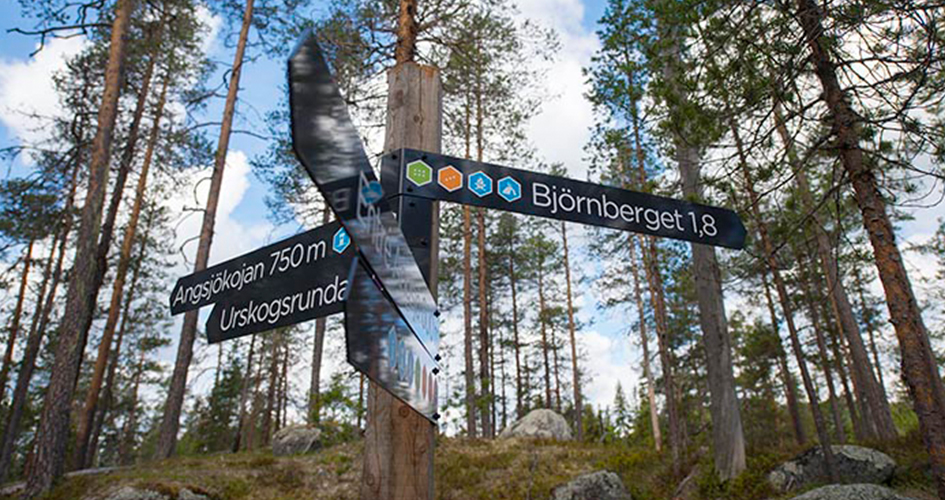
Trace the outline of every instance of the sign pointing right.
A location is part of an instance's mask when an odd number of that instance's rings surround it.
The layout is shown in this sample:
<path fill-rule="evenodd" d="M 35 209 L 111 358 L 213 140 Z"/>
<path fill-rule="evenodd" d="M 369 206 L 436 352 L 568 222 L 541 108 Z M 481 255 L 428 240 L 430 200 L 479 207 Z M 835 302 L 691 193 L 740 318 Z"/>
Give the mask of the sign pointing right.
<path fill-rule="evenodd" d="M 383 163 L 384 174 L 400 179 L 396 195 L 454 202 L 561 220 L 625 230 L 658 236 L 735 249 L 744 248 L 746 229 L 736 213 L 727 209 L 523 170 L 415 150 L 403 149 L 385 156 Z"/>

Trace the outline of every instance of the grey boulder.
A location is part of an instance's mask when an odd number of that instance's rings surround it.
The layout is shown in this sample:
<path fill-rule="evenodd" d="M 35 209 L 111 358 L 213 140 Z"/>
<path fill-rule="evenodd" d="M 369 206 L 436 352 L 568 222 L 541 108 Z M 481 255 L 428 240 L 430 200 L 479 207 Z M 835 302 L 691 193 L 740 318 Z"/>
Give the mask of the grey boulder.
<path fill-rule="evenodd" d="M 835 445 L 831 447 L 834 457 L 834 465 L 837 481 L 841 483 L 887 483 L 891 478 L 897 464 L 887 455 L 874 449 L 850 445 Z M 778 491 L 787 492 L 814 484 L 828 482 L 829 478 L 826 473 L 823 450 L 818 446 L 779 466 L 768 475 L 768 480 Z"/>
<path fill-rule="evenodd" d="M 873 484 L 847 484 L 845 485 L 830 485 L 821 487 L 794 498 L 794 500 L 914 500 L 914 499 L 900 495 L 896 492 L 888 488 Z"/>
<path fill-rule="evenodd" d="M 531 411 L 525 416 L 504 429 L 500 434 L 499 438 L 537 438 L 561 440 L 572 440 L 571 430 L 565 418 L 559 414 L 549 409 L 537 409 Z"/>
<path fill-rule="evenodd" d="M 631 496 L 627 491 L 621 480 L 615 473 L 608 471 L 599 471 L 580 476 L 565 484 L 555 488 L 552 493 L 552 500 L 631 500 Z"/>
<path fill-rule="evenodd" d="M 302 425 L 293 425 L 281 429 L 272 437 L 272 451 L 274 455 L 279 456 L 295 455 L 308 453 L 317 449 L 320 447 L 320 430 L 316 428 Z"/>
<path fill-rule="evenodd" d="M 207 496 L 195 493 L 186 488 L 180 489 L 176 497 L 171 497 L 162 493 L 147 489 L 140 489 L 129 486 L 123 486 L 113 491 L 105 496 L 103 500 L 210 500 Z"/>

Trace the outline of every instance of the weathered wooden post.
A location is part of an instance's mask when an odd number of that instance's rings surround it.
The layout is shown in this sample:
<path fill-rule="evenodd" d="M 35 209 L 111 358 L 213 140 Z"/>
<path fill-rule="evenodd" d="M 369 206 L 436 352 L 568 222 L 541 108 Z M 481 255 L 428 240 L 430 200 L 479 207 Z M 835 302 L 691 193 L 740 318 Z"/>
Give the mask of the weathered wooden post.
<path fill-rule="evenodd" d="M 360 490 L 361 499 L 432 499 L 434 495 L 434 426 L 424 417 L 371 381 L 369 386 L 364 454 L 364 466 Z M 403 61 L 388 72 L 389 89 L 385 144 L 385 152 L 403 148 L 414 148 L 437 153 L 441 149 L 442 99 L 439 69 Z M 401 197 L 391 200 L 405 236 L 421 269 L 433 296 L 437 298 L 438 254 L 438 203 L 429 200 Z M 397 192 L 393 186 L 399 179 L 383 173 L 381 179 L 385 193 Z M 403 220 L 409 220 L 412 224 L 404 225 Z"/>

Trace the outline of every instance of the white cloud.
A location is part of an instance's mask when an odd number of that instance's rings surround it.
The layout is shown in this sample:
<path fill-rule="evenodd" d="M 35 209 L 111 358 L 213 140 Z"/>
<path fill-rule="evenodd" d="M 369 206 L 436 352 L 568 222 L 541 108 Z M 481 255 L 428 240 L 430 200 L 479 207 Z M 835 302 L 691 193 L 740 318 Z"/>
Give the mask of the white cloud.
<path fill-rule="evenodd" d="M 622 385 L 625 395 L 631 394 L 639 382 L 639 371 L 628 362 L 631 358 L 631 351 L 630 340 L 616 332 L 610 335 L 604 335 L 594 330 L 586 330 L 577 333 L 579 346 L 586 352 L 587 356 L 586 366 L 582 367 L 587 380 L 586 385 L 583 389 L 587 399 L 586 404 L 592 404 L 595 408 L 612 405 L 618 382 Z"/>
<path fill-rule="evenodd" d="M 590 60 L 599 45 L 596 35 L 582 25 L 584 6 L 579 0 L 520 0 L 518 4 L 522 18 L 532 20 L 544 27 L 553 28 L 559 36 L 560 48 L 553 63 L 548 69 L 545 84 L 552 97 L 544 102 L 540 114 L 532 119 L 527 129 L 528 137 L 535 146 L 540 156 L 550 162 L 563 162 L 572 177 L 583 179 L 586 175 L 587 169 L 582 160 L 583 149 L 590 136 L 590 128 L 593 124 L 593 111 L 590 103 L 584 98 L 587 88 L 582 69 L 590 64 Z"/>
<path fill-rule="evenodd" d="M 246 225 L 233 218 L 233 213 L 244 197 L 251 184 L 251 168 L 245 153 L 238 150 L 230 150 L 227 156 L 214 228 L 214 237 L 209 261 L 209 265 L 229 259 L 264 245 L 273 228 L 269 222 L 261 222 L 255 225 Z M 185 268 L 184 274 L 190 272 L 196 254 L 197 240 L 202 222 L 203 212 L 194 209 L 202 210 L 205 206 L 209 190 L 212 167 L 207 167 L 191 172 L 190 181 L 171 198 L 166 202 L 181 222 L 177 227 L 177 248 L 183 247 L 183 257 L 178 264 Z"/>
<path fill-rule="evenodd" d="M 30 59 L 0 59 L 0 122 L 9 129 L 14 136 L 25 142 L 35 142 L 48 136 L 48 117 L 60 115 L 63 111 L 58 95 L 53 85 L 53 76 L 59 71 L 65 69 L 67 61 L 83 50 L 88 44 L 85 38 L 76 37 L 67 39 L 52 39 L 43 49 Z"/>

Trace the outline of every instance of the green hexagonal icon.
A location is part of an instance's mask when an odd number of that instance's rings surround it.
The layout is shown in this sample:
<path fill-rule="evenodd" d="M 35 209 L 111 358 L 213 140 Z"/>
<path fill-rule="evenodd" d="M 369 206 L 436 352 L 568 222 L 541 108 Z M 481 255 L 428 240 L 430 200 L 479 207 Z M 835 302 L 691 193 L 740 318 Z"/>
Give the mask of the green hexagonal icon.
<path fill-rule="evenodd" d="M 407 173 L 406 175 L 409 180 L 419 187 L 432 182 L 433 176 L 433 171 L 431 167 L 421 160 L 411 162 L 407 166 Z"/>

